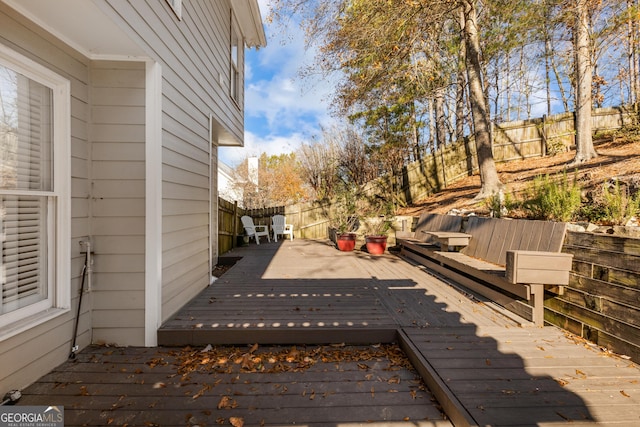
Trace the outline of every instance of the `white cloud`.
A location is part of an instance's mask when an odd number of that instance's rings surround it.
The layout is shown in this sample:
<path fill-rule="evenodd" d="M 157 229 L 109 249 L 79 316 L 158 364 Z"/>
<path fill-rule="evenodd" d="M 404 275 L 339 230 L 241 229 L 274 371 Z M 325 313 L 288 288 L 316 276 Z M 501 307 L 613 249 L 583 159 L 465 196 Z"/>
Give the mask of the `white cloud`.
<path fill-rule="evenodd" d="M 233 167 L 237 165 L 248 157 L 259 156 L 263 153 L 270 155 L 275 155 L 295 152 L 298 147 L 309 138 L 302 133 L 294 133 L 286 135 L 274 135 L 260 136 L 250 132 L 245 132 L 245 147 L 221 147 L 219 153 L 221 159 L 227 164 Z"/>
<path fill-rule="evenodd" d="M 250 54 L 245 69 L 245 148 L 220 148 L 221 160 L 231 165 L 236 164 L 249 156 L 258 155 L 264 152 L 270 155 L 293 152 L 304 141 L 319 133 L 320 124 L 330 124 L 333 120 L 329 114 L 329 101 L 336 83 L 330 79 L 302 79 L 299 75 L 300 68 L 313 63 L 314 51 L 304 49 L 304 31 L 292 21 L 292 25 L 285 30 L 280 27 L 272 25 L 265 28 L 269 42 L 266 47 Z M 259 4 L 264 21 L 269 12 L 268 0 L 260 0 Z"/>

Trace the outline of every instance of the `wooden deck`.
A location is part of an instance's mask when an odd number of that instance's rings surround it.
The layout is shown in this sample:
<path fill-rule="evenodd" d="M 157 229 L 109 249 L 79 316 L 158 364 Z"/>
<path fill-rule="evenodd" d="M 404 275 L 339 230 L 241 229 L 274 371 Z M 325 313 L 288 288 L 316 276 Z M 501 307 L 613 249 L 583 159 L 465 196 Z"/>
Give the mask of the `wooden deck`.
<path fill-rule="evenodd" d="M 398 426 L 450 425 L 437 410 L 440 406 L 454 425 L 550 426 L 569 423 L 573 426 L 635 426 L 640 424 L 640 367 L 626 360 L 606 353 L 554 327 L 538 328 L 500 312 L 498 308 L 394 255 L 372 257 L 363 252 L 341 253 L 326 242 L 295 240 L 240 248 L 231 255 L 243 258 L 221 278 L 162 326 L 158 333 L 161 345 L 239 345 L 238 354 L 247 354 L 248 344 L 259 343 L 261 348 L 300 349 L 312 344 L 345 343 L 349 346 L 393 341 L 403 349 L 431 391 L 419 389 L 410 371 L 389 372 L 386 357 L 379 357 L 376 363 L 356 361 L 318 363 L 311 369 L 298 372 L 241 373 L 233 370 L 221 372 L 200 369 L 190 373 L 186 386 L 177 367 L 178 351 L 165 346 L 157 349 L 124 349 L 92 348 L 82 353 L 77 362 L 69 362 L 26 390 L 20 404 L 64 404 L 67 424 L 156 425 L 230 425 L 231 417 L 243 418 L 246 425 L 354 426 L 359 425 Z M 216 409 L 225 395 L 238 403 L 234 408 Z"/>
<path fill-rule="evenodd" d="M 396 256 L 388 255 L 372 257 L 364 252 L 339 252 L 326 242 L 295 240 L 269 244 L 253 245 L 234 251 L 233 256 L 242 256 L 241 260 L 219 280 L 197 297 L 160 328 L 158 336 L 160 345 L 244 344 L 258 342 L 262 344 L 337 343 L 367 344 L 374 342 L 390 342 L 395 340 L 398 327 L 417 327 L 458 325 L 462 323 L 478 325 L 507 326 L 517 324 L 488 307 L 468 299 L 453 289 Z"/>

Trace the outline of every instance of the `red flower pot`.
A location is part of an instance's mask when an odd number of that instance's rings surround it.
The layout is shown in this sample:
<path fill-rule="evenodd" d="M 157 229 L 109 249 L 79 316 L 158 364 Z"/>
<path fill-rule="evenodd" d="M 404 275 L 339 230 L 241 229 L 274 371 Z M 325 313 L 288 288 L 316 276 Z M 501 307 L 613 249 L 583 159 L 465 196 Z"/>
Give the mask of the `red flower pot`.
<path fill-rule="evenodd" d="M 378 255 L 383 254 L 386 248 L 387 240 L 387 236 L 365 236 L 365 240 L 367 252 L 373 255 Z"/>
<path fill-rule="evenodd" d="M 356 239 L 356 235 L 352 233 L 343 233 L 345 234 L 340 234 L 336 236 L 336 242 L 337 246 L 340 251 L 353 251 L 355 247 Z"/>

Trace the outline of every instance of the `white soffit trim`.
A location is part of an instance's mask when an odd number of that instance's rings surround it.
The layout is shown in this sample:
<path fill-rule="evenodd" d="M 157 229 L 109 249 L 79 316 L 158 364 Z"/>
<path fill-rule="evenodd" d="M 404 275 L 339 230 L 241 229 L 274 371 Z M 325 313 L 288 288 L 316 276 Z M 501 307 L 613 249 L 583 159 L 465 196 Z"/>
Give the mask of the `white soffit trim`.
<path fill-rule="evenodd" d="M 215 145 L 221 146 L 236 147 L 240 147 L 244 145 L 244 141 L 238 139 L 230 132 L 226 128 L 215 116 L 212 116 L 211 120 L 211 142 Z"/>
<path fill-rule="evenodd" d="M 133 60 L 143 59 L 149 56 L 134 42 L 91 0 L 1 0 L 36 24 L 92 60 L 101 60 L 129 58 Z"/>
<path fill-rule="evenodd" d="M 232 0 L 231 4 L 234 14 L 235 14 L 248 47 L 265 47 L 267 44 L 266 37 L 258 3 L 257 0 Z"/>

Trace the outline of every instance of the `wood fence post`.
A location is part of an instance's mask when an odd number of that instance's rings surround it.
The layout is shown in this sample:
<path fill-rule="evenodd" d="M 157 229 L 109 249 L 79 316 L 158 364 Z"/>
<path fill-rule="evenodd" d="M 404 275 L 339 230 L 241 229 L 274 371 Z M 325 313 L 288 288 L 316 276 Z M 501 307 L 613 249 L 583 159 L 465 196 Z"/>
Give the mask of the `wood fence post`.
<path fill-rule="evenodd" d="M 232 223 L 233 228 L 232 237 L 232 242 L 231 247 L 233 248 L 237 247 L 238 231 L 238 202 L 234 200 L 234 206 L 233 210 Z"/>
<path fill-rule="evenodd" d="M 547 142 L 546 123 L 546 119 L 547 117 L 545 113 L 542 117 L 542 121 L 541 142 L 541 148 L 540 146 L 541 153 L 541 157 L 545 157 L 547 153 Z"/>

